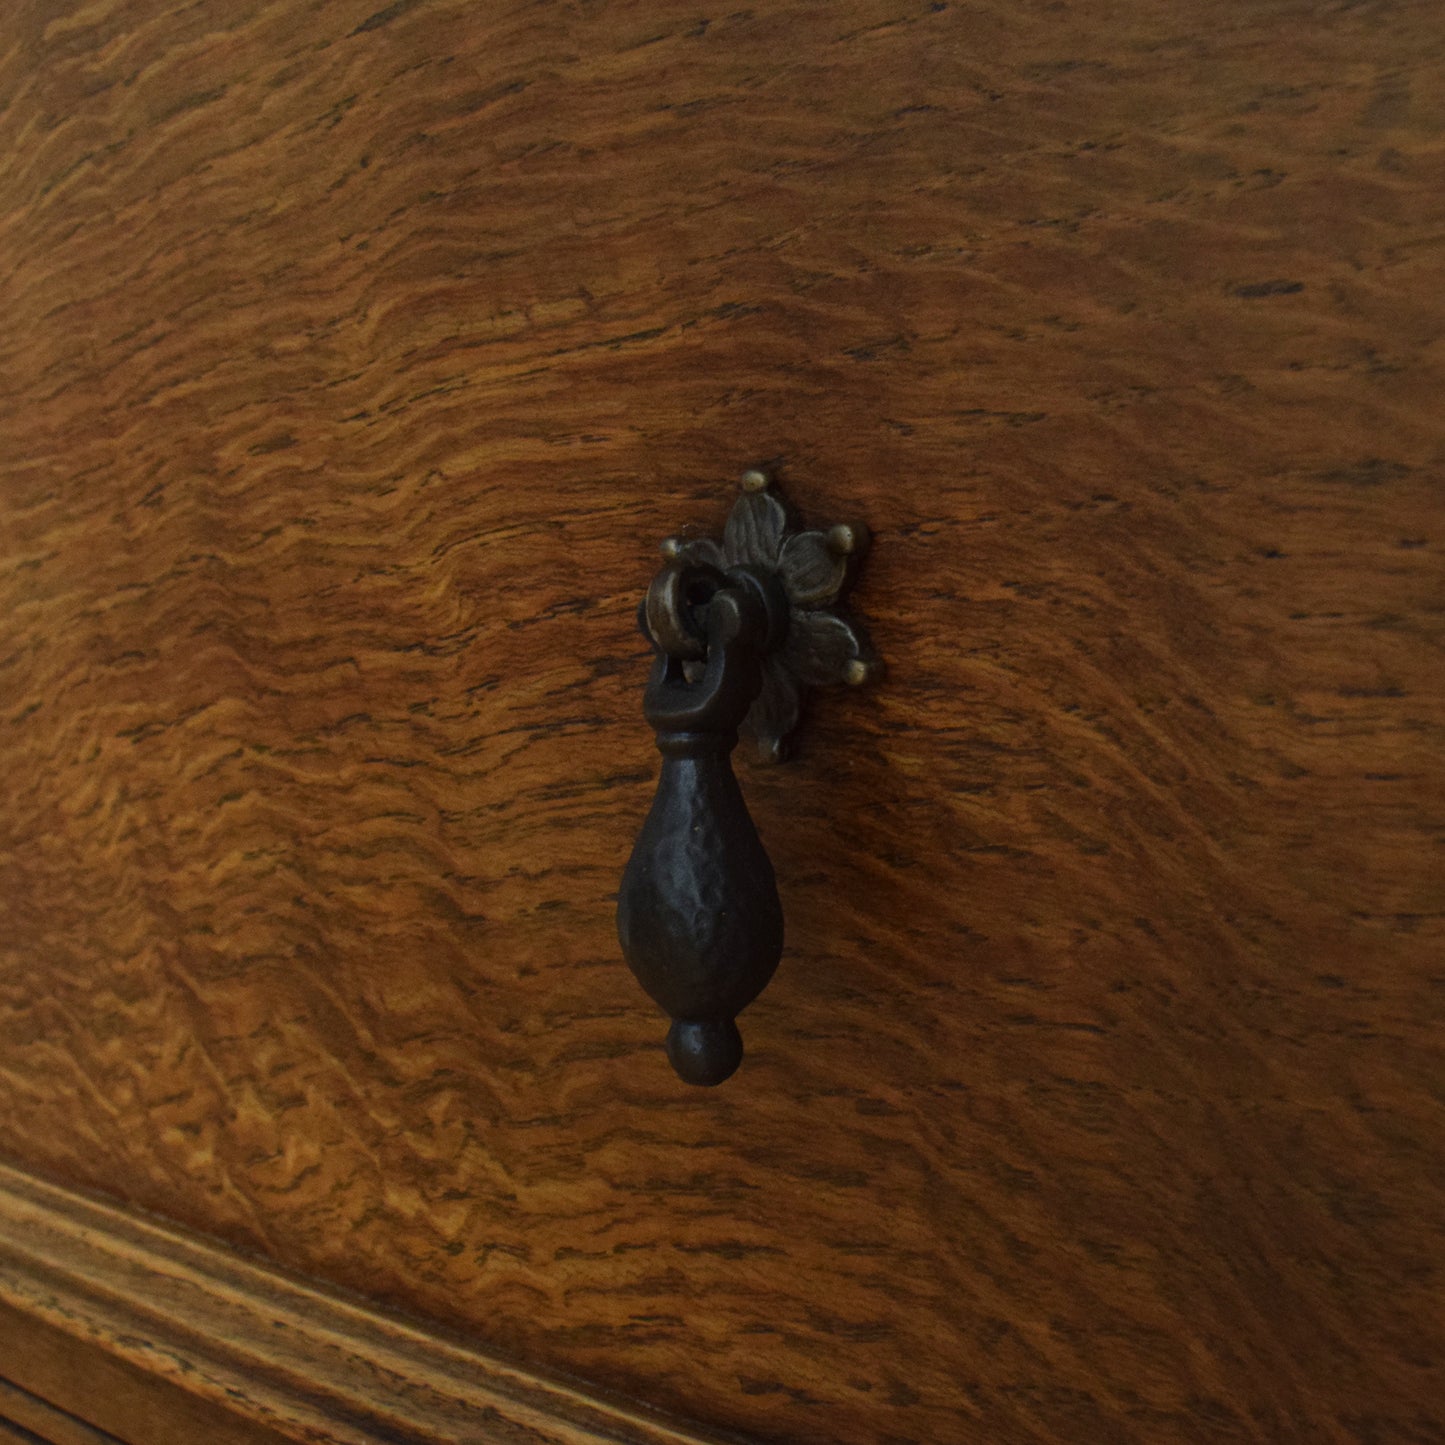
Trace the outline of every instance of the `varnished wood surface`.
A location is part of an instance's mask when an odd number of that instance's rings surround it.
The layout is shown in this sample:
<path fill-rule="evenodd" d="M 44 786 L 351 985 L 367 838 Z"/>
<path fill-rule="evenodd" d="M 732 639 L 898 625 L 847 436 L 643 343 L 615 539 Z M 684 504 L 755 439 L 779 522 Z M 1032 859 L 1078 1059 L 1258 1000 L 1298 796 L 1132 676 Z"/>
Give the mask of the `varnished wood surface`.
<path fill-rule="evenodd" d="M 87 1423 L 83 1420 L 0 1378 L 0 1426 L 14 1431 L 16 1440 L 42 1441 L 42 1445 L 126 1445 L 118 1438 Z M 0 1429 L 0 1439 L 10 1439 Z"/>
<path fill-rule="evenodd" d="M 697 1434 L 678 1432 L 653 1414 L 620 1407 L 570 1383 L 511 1368 L 460 1343 L 287 1276 L 229 1249 L 0 1165 L 0 1336 L 7 1344 L 7 1368 L 22 1384 L 8 1391 L 0 1380 L 0 1411 L 62 1444 L 98 1445 L 98 1436 L 57 1428 L 76 1416 L 95 1422 L 135 1445 L 191 1445 L 202 1439 L 225 1445 L 269 1445 L 285 1441 L 341 1445 L 705 1445 Z"/>
<path fill-rule="evenodd" d="M 0 898 L 0 1150 L 309 1272 L 694 1418 L 780 1442 L 1430 1441 L 1442 1434 L 1441 1313 L 1442 597 L 1445 23 L 1436 3 L 774 3 L 718 13 L 679 4 L 43 4 L 10 8 L 0 44 L 0 627 Z M 864 517 L 879 536 L 857 597 L 891 670 L 884 688 L 819 703 L 794 765 L 744 782 L 780 877 L 790 941 L 778 979 L 744 1019 L 750 1058 L 718 1094 L 676 1085 L 657 1048 L 662 1026 L 618 962 L 609 901 L 654 773 L 632 612 L 663 534 L 720 520 L 737 469 L 767 459 L 810 514 Z"/>

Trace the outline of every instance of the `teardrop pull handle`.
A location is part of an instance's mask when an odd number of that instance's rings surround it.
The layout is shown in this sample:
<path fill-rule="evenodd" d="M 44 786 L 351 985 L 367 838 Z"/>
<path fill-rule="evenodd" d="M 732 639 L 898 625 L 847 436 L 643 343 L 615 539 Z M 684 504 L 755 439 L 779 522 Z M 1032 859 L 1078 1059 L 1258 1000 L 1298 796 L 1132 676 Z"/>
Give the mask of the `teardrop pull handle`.
<path fill-rule="evenodd" d="M 657 651 L 644 695 L 644 716 L 654 729 L 662 763 L 656 793 L 622 877 L 617 919 L 623 954 L 641 986 L 671 1018 L 666 1050 L 677 1075 L 691 1084 L 716 1085 L 736 1071 L 744 1052 L 736 1019 L 771 980 L 783 948 L 784 920 L 774 871 L 748 811 L 730 761 L 743 725 L 754 734 L 762 760 L 776 761 L 797 718 L 801 683 L 860 682 L 876 669 L 862 636 L 851 623 L 824 608 L 844 589 L 863 529 L 855 527 L 789 534 L 787 514 L 764 473 L 747 473 L 722 546 L 705 539 L 664 543 L 666 564 L 654 579 L 639 612 L 640 626 Z"/>

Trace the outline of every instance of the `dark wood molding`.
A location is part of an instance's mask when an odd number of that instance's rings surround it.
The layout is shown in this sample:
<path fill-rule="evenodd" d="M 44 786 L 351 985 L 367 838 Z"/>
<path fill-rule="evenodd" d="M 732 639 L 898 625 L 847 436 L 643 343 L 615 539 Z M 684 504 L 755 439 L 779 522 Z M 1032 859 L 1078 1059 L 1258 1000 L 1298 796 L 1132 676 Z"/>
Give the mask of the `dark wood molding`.
<path fill-rule="evenodd" d="M 525 1445 L 701 1445 L 702 1438 L 630 1407 L 597 1399 L 581 1387 L 541 1377 L 292 1277 L 165 1223 L 75 1193 L 0 1163 L 0 1330 L 11 1394 L 30 1414 L 15 1423 L 40 1438 L 98 1440 L 109 1430 L 138 1445 L 193 1445 L 199 1427 L 214 1441 L 419 1442 Z M 69 1436 L 55 1430 L 71 1416 Z"/>

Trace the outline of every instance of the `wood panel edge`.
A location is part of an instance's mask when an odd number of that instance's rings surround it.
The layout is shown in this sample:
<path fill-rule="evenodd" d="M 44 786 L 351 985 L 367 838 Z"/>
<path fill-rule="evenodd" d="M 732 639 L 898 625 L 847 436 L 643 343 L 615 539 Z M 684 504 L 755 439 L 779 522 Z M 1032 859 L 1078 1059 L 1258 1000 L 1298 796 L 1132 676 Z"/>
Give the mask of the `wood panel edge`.
<path fill-rule="evenodd" d="M 45 1442 L 49 1445 L 126 1445 L 107 1431 L 100 1430 L 28 1391 L 0 1377 L 0 1420 L 25 1432 L 28 1436 Z"/>
<path fill-rule="evenodd" d="M 10 1318 L 32 1323 L 43 1336 L 67 1338 L 84 1354 L 117 1362 L 155 1387 L 222 1410 L 272 1438 L 328 1445 L 392 1445 L 399 1439 L 434 1445 L 715 1445 L 722 1438 L 677 1425 L 584 1387 L 503 1362 L 466 1343 L 261 1263 L 160 1220 L 69 1190 L 0 1161 L 0 1304 Z M 103 1419 L 115 1392 L 98 1398 L 83 1389 L 78 1369 L 71 1398 L 62 1398 L 65 1371 L 30 1381 L 10 1367 L 14 1384 L 45 1396 L 53 1406 L 127 1439 L 124 1411 Z"/>

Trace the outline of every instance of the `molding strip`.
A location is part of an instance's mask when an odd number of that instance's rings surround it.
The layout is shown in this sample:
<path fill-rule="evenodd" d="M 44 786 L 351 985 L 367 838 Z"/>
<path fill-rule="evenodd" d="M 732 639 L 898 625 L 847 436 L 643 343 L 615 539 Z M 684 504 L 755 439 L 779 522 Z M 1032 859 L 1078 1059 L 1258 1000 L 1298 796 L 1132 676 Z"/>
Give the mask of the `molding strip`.
<path fill-rule="evenodd" d="M 581 1388 L 507 1365 L 467 1346 L 251 1260 L 172 1226 L 102 1203 L 0 1163 L 0 1303 L 48 1331 L 59 1331 L 89 1352 L 99 1352 L 280 1439 L 328 1445 L 638 1445 L 707 1445 L 719 1438 L 690 1433 L 644 1411 L 596 1398 Z M 116 1423 L 52 1395 L 51 1403 L 113 1431 Z"/>
<path fill-rule="evenodd" d="M 20 1431 L 17 1439 L 46 1441 L 50 1445 L 125 1445 L 113 1435 L 96 1429 L 8 1382 L 0 1378 L 0 1422 Z"/>

